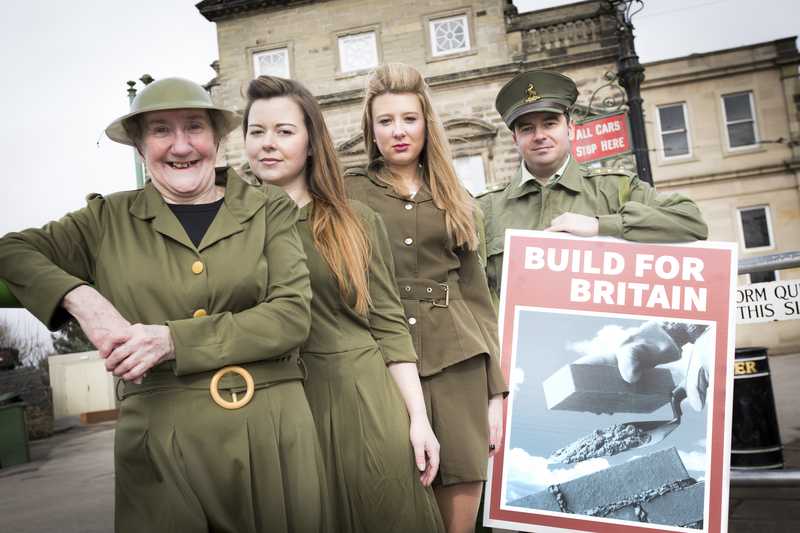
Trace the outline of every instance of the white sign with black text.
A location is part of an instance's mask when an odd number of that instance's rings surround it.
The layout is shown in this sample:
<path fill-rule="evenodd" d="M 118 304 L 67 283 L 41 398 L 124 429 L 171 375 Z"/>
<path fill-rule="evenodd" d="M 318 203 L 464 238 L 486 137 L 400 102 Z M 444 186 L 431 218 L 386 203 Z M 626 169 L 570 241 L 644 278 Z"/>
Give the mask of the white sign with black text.
<path fill-rule="evenodd" d="M 788 280 L 753 284 L 738 287 L 736 300 L 737 310 L 737 320 L 738 324 L 800 319 L 800 279 Z"/>

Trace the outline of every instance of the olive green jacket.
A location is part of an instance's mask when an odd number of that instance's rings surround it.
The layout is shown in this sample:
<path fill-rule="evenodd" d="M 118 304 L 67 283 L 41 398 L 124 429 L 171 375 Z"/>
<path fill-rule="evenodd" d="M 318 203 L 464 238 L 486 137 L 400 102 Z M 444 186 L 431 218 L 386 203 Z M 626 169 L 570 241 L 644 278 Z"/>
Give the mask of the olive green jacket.
<path fill-rule="evenodd" d="M 371 173 L 350 169 L 347 174 L 346 185 L 349 196 L 366 204 L 381 216 L 387 228 L 400 296 L 419 361 L 418 366 L 421 377 L 433 375 L 454 364 L 479 355 L 486 355 L 489 395 L 504 393 L 508 390 L 499 365 L 499 346 L 497 338 L 497 317 L 486 282 L 485 274 L 478 253 L 456 246 L 446 229 L 444 212 L 434 205 L 430 189 L 425 184 L 411 200 L 399 194 Z M 448 303 L 437 291 L 442 283 L 450 286 Z M 411 296 L 416 292 L 424 292 L 428 287 L 433 290 L 431 300 Z"/>
<path fill-rule="evenodd" d="M 626 171 L 617 169 L 588 169 L 571 158 L 564 173 L 554 185 L 544 188 L 535 180 L 521 183 L 522 176 L 521 167 L 506 187 L 480 195 L 479 200 L 484 215 L 487 255 L 487 276 L 490 288 L 495 294 L 499 295 L 505 233 L 506 229 L 542 230 L 548 227 L 553 219 L 565 212 L 570 212 L 598 218 L 600 235 L 642 242 L 681 242 L 707 239 L 707 227 L 697 206 L 691 199 L 679 194 L 658 194 L 652 187 Z"/>
<path fill-rule="evenodd" d="M 370 310 L 366 316 L 359 315 L 355 310 L 355 295 L 351 292 L 346 301 L 341 295 L 337 281 L 327 263 L 319 253 L 314 242 L 310 221 L 313 205 L 313 201 L 301 208 L 298 228 L 307 255 L 312 287 L 312 324 L 309 336 L 300 353 L 334 354 L 367 348 L 375 348 L 379 350 L 386 364 L 401 362 L 416 362 L 417 358 L 403 312 L 395 281 L 394 268 L 389 240 L 383 221 L 376 213 L 361 203 L 351 199 L 350 205 L 363 223 L 367 233 L 371 249 L 368 278 L 369 290 L 371 301 Z"/>
<path fill-rule="evenodd" d="M 0 240 L 0 274 L 23 305 L 52 330 L 58 328 L 68 316 L 60 304 L 67 291 L 89 282 L 132 323 L 168 324 L 174 343 L 176 360 L 161 364 L 157 370 L 171 370 L 178 376 L 217 369 L 227 365 L 274 359 L 267 381 L 299 378 L 303 375 L 297 363 L 298 348 L 308 334 L 310 323 L 310 286 L 304 251 L 296 227 L 297 207 L 281 189 L 270 186 L 262 190 L 249 185 L 230 170 L 218 174 L 217 183 L 225 186 L 224 202 L 199 246 L 195 248 L 182 226 L 152 184 L 148 182 L 143 189 L 88 197 L 87 206 L 41 228 L 8 234 Z M 199 309 L 207 315 L 193 318 Z"/>

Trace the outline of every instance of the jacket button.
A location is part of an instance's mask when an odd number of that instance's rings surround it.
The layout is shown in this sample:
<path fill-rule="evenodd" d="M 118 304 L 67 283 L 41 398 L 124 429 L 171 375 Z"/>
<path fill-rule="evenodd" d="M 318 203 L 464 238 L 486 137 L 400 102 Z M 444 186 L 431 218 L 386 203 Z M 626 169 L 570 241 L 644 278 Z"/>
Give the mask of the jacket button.
<path fill-rule="evenodd" d="M 405 238 L 403 242 L 404 242 L 405 245 L 409 246 L 413 244 L 413 242 L 414 242 L 412 238 L 408 237 L 409 238 Z"/>
<path fill-rule="evenodd" d="M 203 272 L 204 268 L 204 264 L 200 261 L 196 261 L 192 264 L 191 268 L 193 273 L 195 274 L 199 274 Z"/>
<path fill-rule="evenodd" d="M 413 326 L 414 325 L 416 324 L 417 320 L 415 317 L 412 317 L 408 318 L 408 323 Z"/>
<path fill-rule="evenodd" d="M 413 204 L 411 203 L 406 203 L 404 206 L 404 207 L 406 210 L 410 210 L 413 209 Z"/>
<path fill-rule="evenodd" d="M 198 318 L 207 316 L 208 314 L 206 310 L 201 308 L 202 309 L 197 309 L 193 314 L 193 318 Z"/>

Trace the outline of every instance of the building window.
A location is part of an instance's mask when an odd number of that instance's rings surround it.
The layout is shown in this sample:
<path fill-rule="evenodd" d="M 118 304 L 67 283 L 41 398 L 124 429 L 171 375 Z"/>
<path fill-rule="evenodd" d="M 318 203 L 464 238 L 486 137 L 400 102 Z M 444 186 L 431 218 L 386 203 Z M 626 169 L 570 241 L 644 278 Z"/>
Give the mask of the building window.
<path fill-rule="evenodd" d="M 752 94 L 750 91 L 722 96 L 728 143 L 729 148 L 733 149 L 753 146 L 757 144 L 756 126 L 753 108 L 753 99 Z"/>
<path fill-rule="evenodd" d="M 739 209 L 739 215 L 741 226 L 744 249 L 747 250 L 770 248 L 774 246 L 771 224 L 768 207 L 764 206 Z"/>
<path fill-rule="evenodd" d="M 262 51 L 253 53 L 253 71 L 255 76 L 263 75 L 274 76 L 285 78 L 290 78 L 290 74 L 289 55 L 288 48 L 280 48 L 272 50 Z"/>
<path fill-rule="evenodd" d="M 774 270 L 770 271 L 754 272 L 749 274 L 750 279 L 750 283 L 760 283 L 776 281 L 776 272 Z"/>
<path fill-rule="evenodd" d="M 686 112 L 686 103 L 677 103 L 658 107 L 658 117 L 664 158 L 667 159 L 678 157 L 691 156 L 689 132 L 687 127 Z"/>
<path fill-rule="evenodd" d="M 375 67 L 379 64 L 376 34 L 373 30 L 368 32 L 339 36 L 338 40 L 338 47 L 341 73 L 350 73 L 370 69 Z"/>
<path fill-rule="evenodd" d="M 436 57 L 470 50 L 470 40 L 468 19 L 467 15 L 459 15 L 443 18 L 430 20 L 429 27 L 430 41 L 432 56 Z"/>
<path fill-rule="evenodd" d="M 462 183 L 473 196 L 480 194 L 486 190 L 486 178 L 483 157 L 479 155 L 471 155 L 469 156 L 457 157 L 453 160 L 455 171 Z"/>

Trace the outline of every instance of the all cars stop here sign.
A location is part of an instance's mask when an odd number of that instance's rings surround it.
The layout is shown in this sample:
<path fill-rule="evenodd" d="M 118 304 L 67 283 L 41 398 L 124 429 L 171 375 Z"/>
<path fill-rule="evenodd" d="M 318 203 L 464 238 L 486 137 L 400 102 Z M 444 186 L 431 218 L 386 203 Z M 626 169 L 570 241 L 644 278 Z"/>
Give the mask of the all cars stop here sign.
<path fill-rule="evenodd" d="M 629 153 L 632 149 L 627 113 L 621 112 L 614 114 L 595 118 L 575 124 L 571 140 L 572 144 L 572 153 L 578 163 L 590 162 Z"/>

